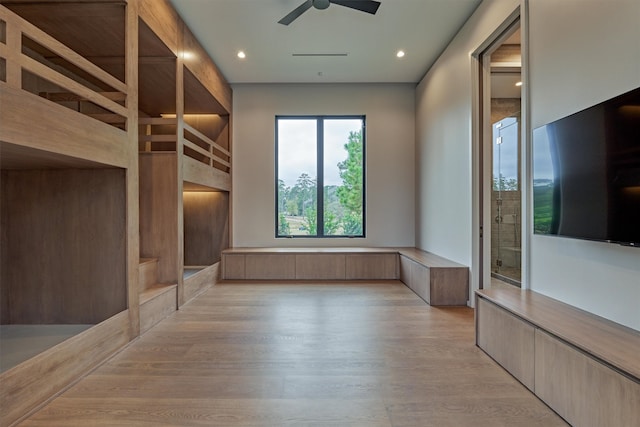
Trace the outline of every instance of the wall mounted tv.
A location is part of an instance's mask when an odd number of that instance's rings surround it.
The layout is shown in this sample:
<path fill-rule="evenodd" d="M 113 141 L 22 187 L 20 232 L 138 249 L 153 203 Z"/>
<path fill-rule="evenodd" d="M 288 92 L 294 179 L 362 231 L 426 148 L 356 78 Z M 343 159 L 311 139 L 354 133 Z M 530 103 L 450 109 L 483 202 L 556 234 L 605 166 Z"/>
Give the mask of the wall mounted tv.
<path fill-rule="evenodd" d="M 640 247 L 640 88 L 631 91 L 576 113 L 535 129 L 533 133 L 533 183 L 534 233 L 617 243 L 630 246 Z"/>

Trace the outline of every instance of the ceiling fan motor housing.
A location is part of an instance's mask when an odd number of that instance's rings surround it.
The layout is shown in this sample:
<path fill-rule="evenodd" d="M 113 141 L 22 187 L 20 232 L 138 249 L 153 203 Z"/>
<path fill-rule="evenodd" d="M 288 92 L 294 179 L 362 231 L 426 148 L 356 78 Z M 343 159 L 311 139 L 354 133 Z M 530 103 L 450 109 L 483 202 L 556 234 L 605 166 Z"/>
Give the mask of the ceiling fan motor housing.
<path fill-rule="evenodd" d="M 313 0 L 313 6 L 317 9 L 322 10 L 328 8 L 330 5 L 330 0 Z"/>

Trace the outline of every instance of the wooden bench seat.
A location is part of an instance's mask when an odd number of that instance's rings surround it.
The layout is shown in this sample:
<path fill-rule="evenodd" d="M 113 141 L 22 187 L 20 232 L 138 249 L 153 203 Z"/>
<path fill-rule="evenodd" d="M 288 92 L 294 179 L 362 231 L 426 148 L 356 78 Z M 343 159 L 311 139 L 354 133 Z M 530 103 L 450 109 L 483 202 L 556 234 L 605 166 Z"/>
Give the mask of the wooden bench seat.
<path fill-rule="evenodd" d="M 631 420 L 640 420 L 640 332 L 636 331 L 561 302 L 529 290 L 499 288 L 476 291 L 476 336 L 478 346 L 493 358 L 572 425 L 630 425 Z"/>
<path fill-rule="evenodd" d="M 400 280 L 430 305 L 439 306 L 460 306 L 468 304 L 469 296 L 469 272 L 468 267 L 431 253 L 415 248 L 399 248 Z"/>
<path fill-rule="evenodd" d="M 469 292 L 468 287 L 468 268 L 433 254 L 414 248 L 400 248 L 328 247 L 314 248 L 302 247 L 290 248 L 232 248 L 224 250 L 222 254 L 222 279 L 228 280 L 401 280 L 429 304 L 436 305 L 467 305 Z"/>
<path fill-rule="evenodd" d="M 228 280 L 379 280 L 393 280 L 398 278 L 397 255 L 397 249 L 391 248 L 231 248 L 223 251 L 222 255 L 223 265 L 223 279 Z"/>

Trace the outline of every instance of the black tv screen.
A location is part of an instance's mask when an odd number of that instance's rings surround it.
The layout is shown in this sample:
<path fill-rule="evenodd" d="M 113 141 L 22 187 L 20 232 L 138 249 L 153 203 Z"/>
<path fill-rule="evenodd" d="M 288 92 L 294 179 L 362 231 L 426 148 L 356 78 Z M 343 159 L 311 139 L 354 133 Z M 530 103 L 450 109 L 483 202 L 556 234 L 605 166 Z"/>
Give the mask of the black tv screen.
<path fill-rule="evenodd" d="M 534 233 L 611 242 L 640 247 L 640 88 L 631 91 L 576 113 L 535 129 L 533 133 L 533 183 Z"/>

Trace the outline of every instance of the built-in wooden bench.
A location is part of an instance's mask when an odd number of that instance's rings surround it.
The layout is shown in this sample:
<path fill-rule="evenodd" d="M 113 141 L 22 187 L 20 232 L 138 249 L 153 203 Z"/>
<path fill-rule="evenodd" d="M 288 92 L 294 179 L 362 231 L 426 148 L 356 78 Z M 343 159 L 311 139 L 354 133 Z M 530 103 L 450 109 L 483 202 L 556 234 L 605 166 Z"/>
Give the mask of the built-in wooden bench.
<path fill-rule="evenodd" d="M 228 280 L 401 280 L 429 304 L 436 305 L 466 305 L 468 300 L 468 268 L 430 253 L 413 248 L 365 248 L 349 247 L 347 248 L 232 248 L 224 250 L 222 254 L 222 279 Z"/>
<path fill-rule="evenodd" d="M 398 270 L 397 249 L 389 248 L 231 248 L 223 251 L 222 255 L 223 265 L 223 279 L 229 280 L 393 280 L 398 278 Z"/>
<path fill-rule="evenodd" d="M 640 332 L 631 329 L 532 291 L 515 289 L 489 289 L 476 291 L 476 344 L 572 425 L 581 426 L 620 425 L 635 425 L 640 419 Z"/>
<path fill-rule="evenodd" d="M 399 248 L 400 280 L 428 303 L 435 306 L 460 305 L 467 305 L 469 298 L 469 271 L 467 267 L 426 251 L 415 248 Z"/>

